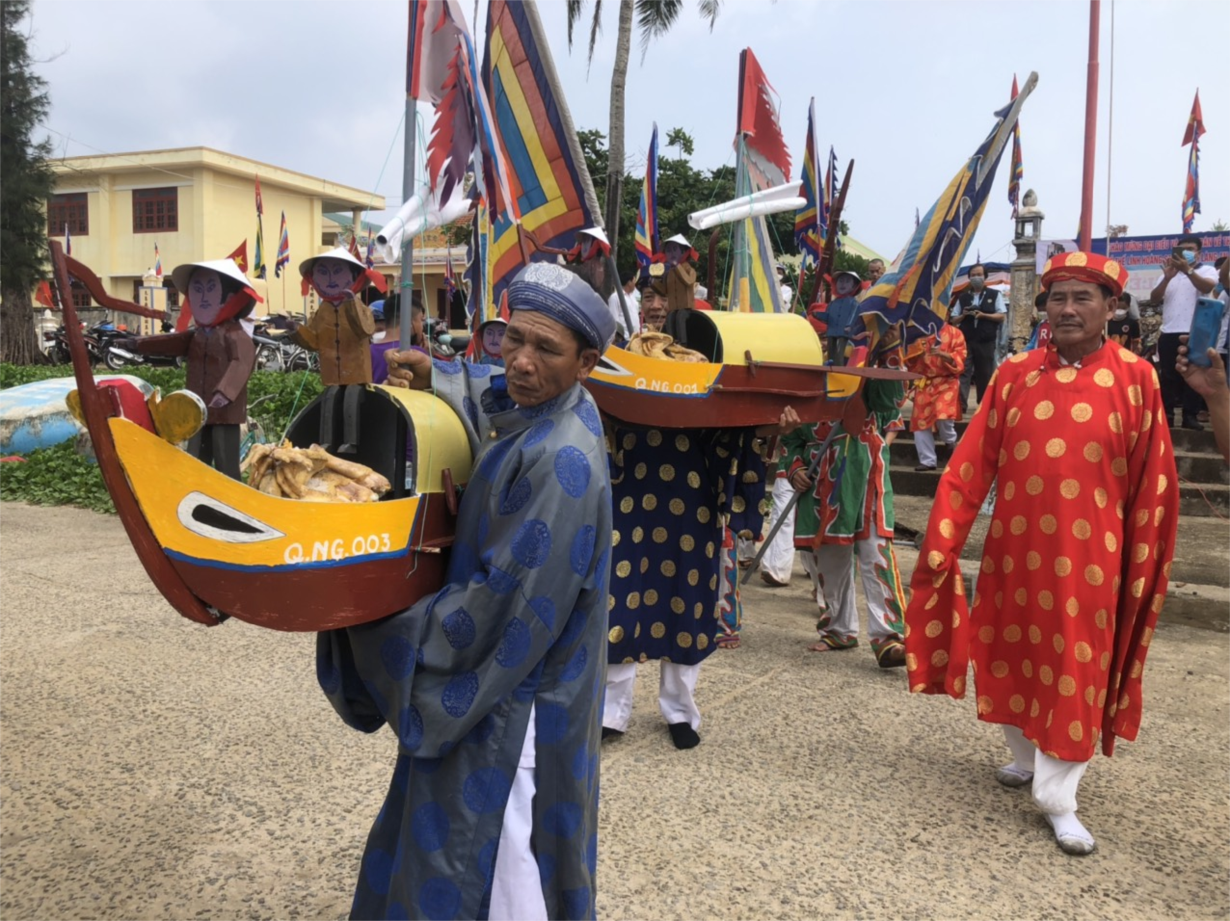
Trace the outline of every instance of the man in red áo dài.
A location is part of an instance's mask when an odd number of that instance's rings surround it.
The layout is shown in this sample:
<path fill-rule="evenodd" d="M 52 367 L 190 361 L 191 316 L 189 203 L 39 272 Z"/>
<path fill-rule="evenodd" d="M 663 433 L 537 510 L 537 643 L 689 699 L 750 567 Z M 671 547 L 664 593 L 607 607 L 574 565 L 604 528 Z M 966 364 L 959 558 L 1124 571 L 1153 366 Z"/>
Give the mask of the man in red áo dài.
<path fill-rule="evenodd" d="M 1059 847 L 1071 854 L 1091 853 L 1095 841 L 1077 818 L 1076 790 L 1099 739 L 1108 757 L 1116 736 L 1135 740 L 1142 714 L 1142 667 L 1166 590 L 1177 524 L 1178 493 L 1175 463 L 1157 375 L 1148 363 L 1103 336 L 1127 274 L 1119 263 L 1079 251 L 1049 259 L 1042 280 L 1053 338 L 1049 346 L 1018 354 L 1002 365 L 942 477 L 913 579 L 906 619 L 907 665 L 911 691 L 964 697 L 967 665 L 973 661 L 979 719 L 1001 724 L 1015 761 L 996 772 L 1005 786 L 1032 785 L 1033 798 L 1053 826 Z M 958 559 L 978 510 L 995 479 L 999 490 L 971 610 L 967 609 Z"/>
<path fill-rule="evenodd" d="M 961 421 L 963 406 L 958 403 L 960 377 L 967 357 L 967 346 L 962 332 L 946 322 L 940 329 L 935 342 L 910 368 L 924 376 L 916 383 L 910 424 L 919 461 L 918 471 L 935 470 L 937 465 L 936 442 L 932 429 L 937 429 L 944 444 L 951 450 L 957 442 L 955 422 Z"/>

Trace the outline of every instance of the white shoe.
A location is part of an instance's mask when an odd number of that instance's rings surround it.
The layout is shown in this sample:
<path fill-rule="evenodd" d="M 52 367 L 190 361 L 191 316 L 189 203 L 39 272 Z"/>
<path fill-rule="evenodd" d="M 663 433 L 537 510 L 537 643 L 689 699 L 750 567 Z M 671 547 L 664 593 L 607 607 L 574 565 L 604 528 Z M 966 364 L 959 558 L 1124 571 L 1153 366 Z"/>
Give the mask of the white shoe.
<path fill-rule="evenodd" d="M 1096 849 L 1096 843 L 1093 837 L 1078 819 L 1075 812 L 1071 812 L 1060 815 L 1044 814 L 1047 820 L 1053 828 L 1058 846 L 1067 854 L 1081 856 L 1090 854 Z"/>
<path fill-rule="evenodd" d="M 1032 781 L 1034 772 L 1020 768 L 1014 762 L 996 770 L 996 780 L 1006 787 L 1017 788 L 1029 785 Z"/>

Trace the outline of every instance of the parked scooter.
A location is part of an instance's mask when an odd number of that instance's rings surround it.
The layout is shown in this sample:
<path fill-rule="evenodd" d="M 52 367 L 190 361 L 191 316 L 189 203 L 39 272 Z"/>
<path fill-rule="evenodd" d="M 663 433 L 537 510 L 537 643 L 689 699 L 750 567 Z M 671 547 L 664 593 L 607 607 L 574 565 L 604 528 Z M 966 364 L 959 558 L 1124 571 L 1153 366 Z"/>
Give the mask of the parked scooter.
<path fill-rule="evenodd" d="M 125 328 L 121 328 L 101 344 L 104 362 L 110 370 L 119 371 L 131 366 L 165 367 L 183 367 L 185 363 L 185 356 L 165 356 L 140 354 L 131 347 L 131 340 Z M 172 332 L 175 328 L 169 321 L 163 320 L 161 330 L 164 334 Z"/>

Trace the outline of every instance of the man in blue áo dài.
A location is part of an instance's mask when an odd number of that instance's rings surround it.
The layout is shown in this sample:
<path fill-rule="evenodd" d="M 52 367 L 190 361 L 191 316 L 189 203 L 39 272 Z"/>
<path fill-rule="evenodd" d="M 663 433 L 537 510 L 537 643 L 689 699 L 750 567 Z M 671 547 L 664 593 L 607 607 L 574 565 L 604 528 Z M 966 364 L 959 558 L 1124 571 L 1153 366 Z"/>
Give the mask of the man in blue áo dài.
<path fill-rule="evenodd" d="M 627 730 L 638 663 L 660 659 L 659 705 L 674 745 L 684 750 L 698 745 L 701 718 L 694 694 L 700 663 L 712 653 L 724 632 L 720 608 L 724 531 L 759 533 L 763 524 L 760 503 L 764 497 L 764 436 L 798 426 L 798 415 L 787 406 L 778 425 L 752 429 L 658 429 L 613 423 L 609 435 L 615 533 L 613 537 L 608 662 L 603 737 L 615 738 Z"/>
<path fill-rule="evenodd" d="M 386 799 L 367 840 L 351 918 L 591 918 L 595 915 L 599 739 L 607 628 L 608 571 L 612 523 L 609 479 L 598 410 L 581 385 L 615 331 L 608 307 L 585 282 L 558 266 L 535 263 L 522 271 L 508 288 L 511 317 L 503 343 L 506 370 L 461 362 L 437 362 L 418 352 L 389 352 L 390 383 L 425 388 L 430 385 L 458 411 L 476 452 L 475 468 L 461 501 L 446 586 L 408 610 L 378 622 L 318 635 L 318 677 L 327 697 L 348 725 L 369 733 L 387 723 L 397 736 L 399 755 Z"/>

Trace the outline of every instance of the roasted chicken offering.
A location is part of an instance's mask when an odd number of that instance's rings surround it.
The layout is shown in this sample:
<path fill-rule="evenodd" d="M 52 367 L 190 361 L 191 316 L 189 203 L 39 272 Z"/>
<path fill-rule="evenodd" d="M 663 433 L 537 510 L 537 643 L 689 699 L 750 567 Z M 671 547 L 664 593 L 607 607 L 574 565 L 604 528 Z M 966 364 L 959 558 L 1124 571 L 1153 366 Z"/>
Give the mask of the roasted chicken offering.
<path fill-rule="evenodd" d="M 248 484 L 269 495 L 314 502 L 375 502 L 392 487 L 388 480 L 365 465 L 347 461 L 334 456 L 315 444 L 308 448 L 296 448 L 286 442 L 281 445 L 259 444 L 253 446 L 243 464 L 243 469 L 248 471 Z"/>

